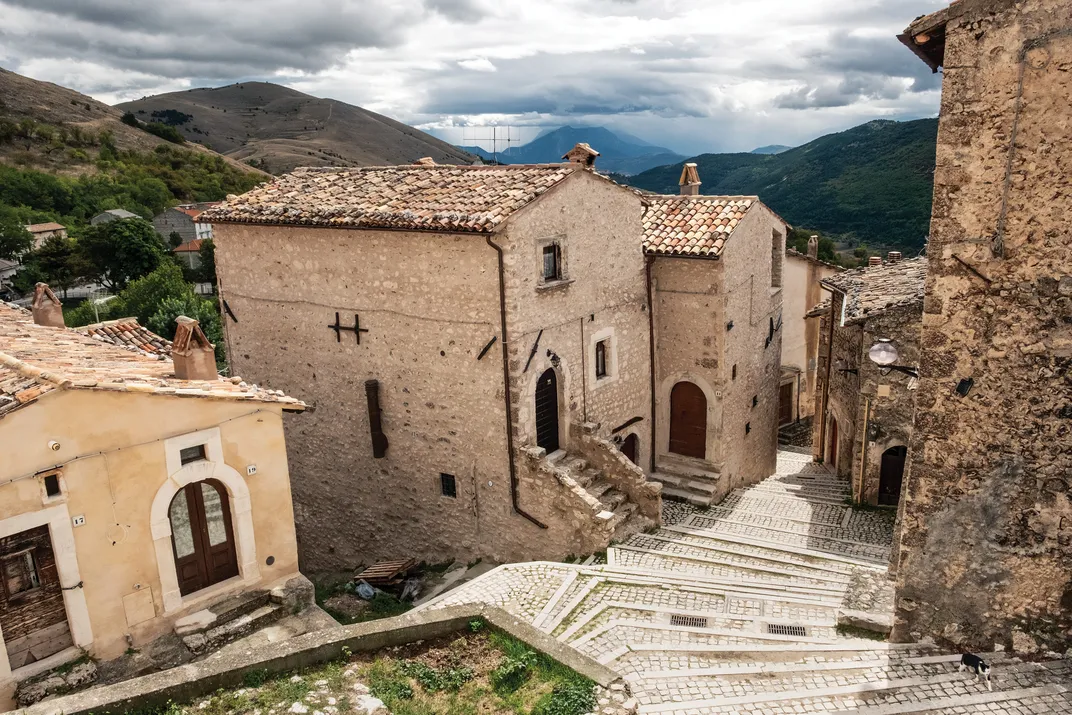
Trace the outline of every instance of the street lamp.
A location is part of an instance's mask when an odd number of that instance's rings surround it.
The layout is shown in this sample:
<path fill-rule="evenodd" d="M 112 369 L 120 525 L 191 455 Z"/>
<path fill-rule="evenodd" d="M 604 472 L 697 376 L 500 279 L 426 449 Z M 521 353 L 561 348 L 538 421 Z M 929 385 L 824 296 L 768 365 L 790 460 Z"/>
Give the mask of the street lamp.
<path fill-rule="evenodd" d="M 870 348 L 868 354 L 871 361 L 878 365 L 883 375 L 887 374 L 891 371 L 898 371 L 916 378 L 920 377 L 916 368 L 902 366 L 893 364 L 898 360 L 899 354 L 896 348 L 889 339 L 881 338 Z"/>

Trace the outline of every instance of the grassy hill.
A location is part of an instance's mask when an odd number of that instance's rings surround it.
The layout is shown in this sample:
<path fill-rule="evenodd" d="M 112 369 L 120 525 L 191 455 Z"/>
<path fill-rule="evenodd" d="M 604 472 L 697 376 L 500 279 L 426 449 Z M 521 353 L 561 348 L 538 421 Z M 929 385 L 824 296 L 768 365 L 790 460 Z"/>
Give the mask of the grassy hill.
<path fill-rule="evenodd" d="M 406 164 L 427 156 L 439 163 L 471 164 L 475 157 L 439 139 L 382 115 L 335 100 L 317 98 L 283 86 L 261 82 L 246 82 L 217 88 L 203 88 L 151 96 L 119 105 L 119 109 L 131 112 L 142 121 L 160 121 L 175 127 L 189 141 L 205 145 L 225 155 L 274 173 L 283 173 L 299 166 L 356 166 Z"/>
<path fill-rule="evenodd" d="M 927 119 L 908 122 L 874 121 L 837 134 L 832 134 L 778 154 L 704 154 L 689 160 L 697 163 L 704 194 L 756 195 L 793 225 L 816 230 L 849 243 L 865 243 L 872 247 L 921 248 L 928 233 L 935 163 L 937 119 Z M 642 189 L 660 193 L 677 193 L 682 163 L 657 168 L 620 180 Z"/>
<path fill-rule="evenodd" d="M 13 208 L 24 223 L 59 221 L 76 231 L 98 212 L 112 208 L 124 208 L 147 218 L 175 203 L 218 200 L 230 193 L 242 193 L 270 177 L 266 174 L 195 144 L 175 144 L 122 121 L 123 112 L 75 91 L 0 69 L 0 210 Z"/>

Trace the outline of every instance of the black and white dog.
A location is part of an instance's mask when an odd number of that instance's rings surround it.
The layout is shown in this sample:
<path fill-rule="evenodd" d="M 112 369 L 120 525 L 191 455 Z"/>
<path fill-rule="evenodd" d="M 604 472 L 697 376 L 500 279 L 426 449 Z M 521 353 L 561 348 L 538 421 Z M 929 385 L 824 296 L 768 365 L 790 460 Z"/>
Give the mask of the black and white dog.
<path fill-rule="evenodd" d="M 981 657 L 968 653 L 962 655 L 958 671 L 962 671 L 966 669 L 976 674 L 978 679 L 985 680 L 989 690 L 992 691 L 991 672 L 991 667 Z"/>

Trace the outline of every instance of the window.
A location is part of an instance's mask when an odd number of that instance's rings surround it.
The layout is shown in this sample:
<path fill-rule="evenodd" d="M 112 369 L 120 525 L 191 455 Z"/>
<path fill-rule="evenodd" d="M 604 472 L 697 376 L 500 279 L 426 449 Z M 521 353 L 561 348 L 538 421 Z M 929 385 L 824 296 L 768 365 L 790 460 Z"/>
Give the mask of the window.
<path fill-rule="evenodd" d="M 543 264 L 542 269 L 542 277 L 544 282 L 558 281 L 562 279 L 561 250 L 560 244 L 556 242 L 543 246 L 542 251 Z"/>
<path fill-rule="evenodd" d="M 783 253 L 782 244 L 782 234 L 772 229 L 771 252 L 772 261 L 771 266 L 771 288 L 777 288 L 782 286 Z"/>
<path fill-rule="evenodd" d="M 46 494 L 49 498 L 59 496 L 61 493 L 61 489 L 58 474 L 51 474 L 44 477 L 44 483 Z"/>
<path fill-rule="evenodd" d="M 737 365 L 735 364 L 732 366 L 731 379 L 735 380 L 737 376 Z"/>
<path fill-rule="evenodd" d="M 207 459 L 205 444 L 193 446 L 181 449 L 179 453 L 181 465 L 185 465 L 190 463 Z"/>
<path fill-rule="evenodd" d="M 37 588 L 41 585 L 33 549 L 30 549 L 5 557 L 2 566 L 4 587 L 9 598 L 25 593 Z"/>
<path fill-rule="evenodd" d="M 440 474 L 441 490 L 442 495 L 451 498 L 457 498 L 456 479 L 454 475 L 443 473 Z"/>
<path fill-rule="evenodd" d="M 595 368 L 597 380 L 608 376 L 607 366 L 607 360 L 608 340 L 602 340 L 596 343 L 595 350 Z"/>

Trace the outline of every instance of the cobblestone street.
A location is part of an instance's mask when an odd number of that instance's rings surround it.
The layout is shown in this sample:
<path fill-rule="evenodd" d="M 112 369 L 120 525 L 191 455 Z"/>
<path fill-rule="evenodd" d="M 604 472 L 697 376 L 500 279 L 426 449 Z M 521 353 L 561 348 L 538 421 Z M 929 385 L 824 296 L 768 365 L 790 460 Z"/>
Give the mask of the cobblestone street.
<path fill-rule="evenodd" d="M 1072 712 L 1072 661 L 1024 662 L 1001 653 L 984 656 L 994 663 L 993 691 L 957 669 L 959 656 L 922 644 L 894 644 L 838 633 L 838 621 L 851 613 L 873 622 L 890 618 L 894 593 L 886 574 L 893 527 L 893 512 L 848 509 L 848 485 L 800 453 L 781 451 L 776 475 L 750 488 L 734 491 L 719 505 L 705 510 L 679 503 L 665 502 L 663 527 L 651 533 L 638 534 L 608 549 L 605 563 L 566 564 L 543 562 L 504 565 L 422 606 L 427 609 L 478 601 L 498 605 L 625 676 L 640 713 L 783 715 L 826 711 L 872 715 L 903 713 L 989 713 L 1019 715 Z"/>

